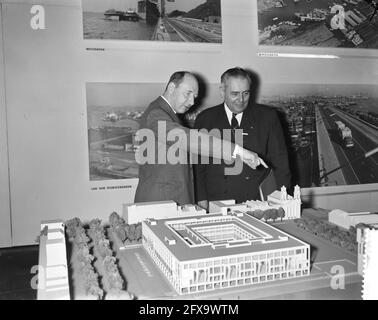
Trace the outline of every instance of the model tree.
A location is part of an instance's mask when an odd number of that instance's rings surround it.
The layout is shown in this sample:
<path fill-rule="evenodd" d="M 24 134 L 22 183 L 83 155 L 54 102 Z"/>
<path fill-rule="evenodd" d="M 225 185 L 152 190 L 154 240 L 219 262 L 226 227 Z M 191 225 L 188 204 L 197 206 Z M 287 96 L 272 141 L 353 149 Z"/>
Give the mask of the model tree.
<path fill-rule="evenodd" d="M 98 276 L 93 266 L 94 256 L 90 254 L 89 243 L 90 239 L 87 237 L 86 232 L 79 218 L 74 218 L 66 222 L 67 232 L 70 240 L 74 246 L 72 259 L 71 262 L 72 265 L 78 265 L 78 271 L 83 279 L 84 286 L 84 290 L 87 298 L 98 299 L 102 299 L 103 295 L 103 290 L 99 287 Z"/>
<path fill-rule="evenodd" d="M 264 212 L 262 210 L 258 209 L 256 211 L 255 209 L 252 213 L 252 216 L 260 220 L 264 216 Z"/>
<path fill-rule="evenodd" d="M 285 210 L 281 207 L 279 207 L 278 210 L 278 217 L 281 218 L 281 222 L 285 216 Z"/>
<path fill-rule="evenodd" d="M 271 211 L 271 219 L 275 222 L 278 217 L 278 210 L 274 208 L 270 209 Z"/>
<path fill-rule="evenodd" d="M 266 209 L 268 210 L 264 210 L 264 214 L 263 217 L 266 223 L 270 218 L 271 220 L 272 214 L 272 210 L 270 209 Z"/>
<path fill-rule="evenodd" d="M 113 253 L 110 247 L 110 242 L 106 236 L 104 227 L 101 225 L 101 221 L 98 219 L 93 219 L 89 225 L 90 227 L 89 234 L 95 246 L 94 251 L 102 263 L 104 270 L 104 274 L 103 279 L 106 292 L 107 290 L 106 299 L 118 299 L 121 297 L 132 296 L 123 289 L 124 285 L 124 281 L 121 276 L 118 269 L 117 264 L 117 259 L 113 255 Z M 117 224 L 117 216 L 113 215 L 110 223 Z"/>
<path fill-rule="evenodd" d="M 120 217 L 117 212 L 112 212 L 109 217 L 109 222 L 112 227 L 117 227 L 115 226 L 119 225 Z"/>
<path fill-rule="evenodd" d="M 142 237 L 142 224 L 139 222 L 136 226 L 135 235 L 136 241 L 141 241 Z"/>
<path fill-rule="evenodd" d="M 351 226 L 348 231 L 347 231 L 325 221 L 320 221 L 306 217 L 295 219 L 294 221 L 298 227 L 302 228 L 309 232 L 329 241 L 338 246 L 346 249 L 353 252 L 357 252 L 356 231 L 356 227 Z"/>
<path fill-rule="evenodd" d="M 128 239 L 131 241 L 129 242 L 133 242 L 136 239 L 135 234 L 136 229 L 135 224 L 131 224 L 130 226 L 129 224 L 129 228 Z"/>
<path fill-rule="evenodd" d="M 74 238 L 76 234 L 77 229 L 81 226 L 82 226 L 80 219 L 76 217 L 76 218 L 71 219 L 67 221 L 66 220 L 65 226 L 66 224 L 66 231 L 69 237 L 70 238 Z"/>
<path fill-rule="evenodd" d="M 127 236 L 125 228 L 125 221 L 115 212 L 114 212 L 110 215 L 109 219 L 110 225 L 113 231 L 123 243 L 126 240 Z"/>

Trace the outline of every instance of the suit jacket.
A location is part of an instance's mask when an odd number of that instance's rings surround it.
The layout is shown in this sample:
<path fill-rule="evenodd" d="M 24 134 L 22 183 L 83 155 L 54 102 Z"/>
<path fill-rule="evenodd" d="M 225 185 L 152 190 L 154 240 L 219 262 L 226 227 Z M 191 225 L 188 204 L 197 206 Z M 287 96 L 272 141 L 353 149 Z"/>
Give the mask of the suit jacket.
<path fill-rule="evenodd" d="M 222 148 L 222 143 L 220 139 L 216 139 L 213 144 L 206 146 L 200 150 L 199 146 L 199 142 L 205 135 L 195 130 L 192 133 L 189 128 L 185 127 L 182 121 L 169 105 L 162 97 L 159 97 L 151 103 L 142 116 L 140 124 L 140 129 L 150 129 L 154 135 L 150 141 L 153 145 L 153 157 L 154 163 L 147 163 L 139 166 L 139 182 L 137 188 L 134 202 L 173 200 L 180 205 L 190 203 L 194 203 L 194 189 L 192 168 L 189 161 L 188 152 L 195 154 L 200 153 L 209 156 L 220 154 L 227 160 L 231 159 L 232 152 L 234 145 L 230 143 L 226 144 L 226 148 L 230 149 L 228 153 L 221 153 L 219 148 Z M 172 164 L 166 157 L 169 152 L 171 147 L 180 151 L 177 160 L 177 164 Z M 174 141 L 168 141 L 165 136 L 173 134 L 177 139 Z M 165 162 L 159 161 L 159 156 L 165 157 Z M 164 135 L 161 129 L 161 124 L 164 124 Z M 158 125 L 160 121 L 160 128 Z"/>
<path fill-rule="evenodd" d="M 243 131 L 243 147 L 257 153 L 273 170 L 278 187 L 284 185 L 289 188 L 291 176 L 289 168 L 287 151 L 281 125 L 279 121 L 277 113 L 271 108 L 259 104 L 250 105 L 244 112 L 240 126 Z M 195 179 L 196 201 L 207 200 L 211 201 L 216 200 L 234 199 L 239 203 L 247 200 L 260 199 L 259 194 L 258 187 L 268 170 L 260 165 L 255 171 L 246 165 L 243 165 L 243 172 L 239 175 L 233 175 L 225 176 L 223 173 L 226 165 L 223 163 L 219 165 L 211 164 L 200 164 L 195 167 Z M 220 129 L 231 129 L 223 104 L 202 111 L 197 117 L 194 127 L 198 129 L 204 128 L 210 130 L 215 128 Z"/>

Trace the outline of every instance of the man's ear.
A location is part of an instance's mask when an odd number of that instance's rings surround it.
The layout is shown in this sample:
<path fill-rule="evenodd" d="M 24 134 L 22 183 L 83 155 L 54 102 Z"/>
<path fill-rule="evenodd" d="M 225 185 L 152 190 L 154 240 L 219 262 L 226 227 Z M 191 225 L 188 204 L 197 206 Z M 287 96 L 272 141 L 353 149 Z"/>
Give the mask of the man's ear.
<path fill-rule="evenodd" d="M 220 90 L 220 94 L 223 101 L 225 97 L 225 89 L 224 84 L 221 84 L 219 88 Z"/>
<path fill-rule="evenodd" d="M 174 91 L 176 87 L 176 85 L 172 82 L 171 81 L 168 85 L 168 89 L 167 87 L 169 94 L 172 94 Z"/>

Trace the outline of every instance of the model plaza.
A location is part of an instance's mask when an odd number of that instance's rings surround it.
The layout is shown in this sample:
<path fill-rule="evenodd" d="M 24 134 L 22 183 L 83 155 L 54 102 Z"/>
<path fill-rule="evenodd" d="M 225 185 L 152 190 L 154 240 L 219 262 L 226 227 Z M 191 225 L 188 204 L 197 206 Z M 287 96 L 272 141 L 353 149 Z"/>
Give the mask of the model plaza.
<path fill-rule="evenodd" d="M 148 219 L 142 222 L 144 247 L 172 285 L 179 294 L 184 294 L 246 285 L 309 275 L 310 261 L 310 246 L 303 242 L 275 228 L 268 224 L 240 211 L 221 213 L 174 218 L 160 219 Z"/>

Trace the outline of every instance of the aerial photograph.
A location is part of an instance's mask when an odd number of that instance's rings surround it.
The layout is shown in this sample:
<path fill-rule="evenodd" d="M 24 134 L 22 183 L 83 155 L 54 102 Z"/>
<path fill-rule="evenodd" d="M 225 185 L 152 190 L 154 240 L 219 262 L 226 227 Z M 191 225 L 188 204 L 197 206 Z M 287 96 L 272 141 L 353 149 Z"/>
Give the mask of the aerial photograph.
<path fill-rule="evenodd" d="M 377 85 L 317 84 L 264 84 L 259 102 L 276 108 L 280 117 L 289 151 L 291 171 L 293 176 L 293 183 L 305 187 L 333 186 L 378 183 L 378 89 Z M 138 166 L 135 159 L 136 143 L 135 134 L 139 127 L 139 121 L 145 109 L 163 89 L 162 84 L 110 83 L 86 83 L 87 99 L 87 115 L 90 180 L 104 180 L 138 178 Z M 184 116 L 189 125 L 194 121 L 199 112 L 217 101 L 217 95 L 214 93 L 195 110 L 187 112 Z M 217 88 L 210 89 L 215 92 Z"/>
<path fill-rule="evenodd" d="M 85 39 L 139 40 L 152 41 L 193 42 L 198 43 L 222 43 L 221 0 L 82 0 L 83 22 L 83 34 Z"/>
<path fill-rule="evenodd" d="M 378 183 L 378 91 L 375 85 L 316 85 L 298 84 L 296 85 L 279 85 L 266 86 L 265 91 L 270 93 L 262 96 L 261 103 L 276 107 L 281 117 L 287 139 L 294 182 L 304 187 L 333 186 Z"/>
<path fill-rule="evenodd" d="M 378 5 L 376 1 L 364 0 L 334 0 L 332 1 L 322 0 L 257 0 L 258 12 L 259 45 L 286 46 L 340 47 L 347 48 L 365 48 L 378 49 L 378 16 L 377 11 Z"/>
<path fill-rule="evenodd" d="M 86 83 L 87 115 L 88 148 L 89 154 L 89 173 L 90 181 L 134 178 L 138 178 L 138 165 L 135 159 L 136 144 L 135 143 L 135 134 L 139 127 L 139 120 L 148 104 L 154 99 L 145 92 L 157 95 L 161 86 L 149 85 L 144 85 L 121 83 Z"/>

